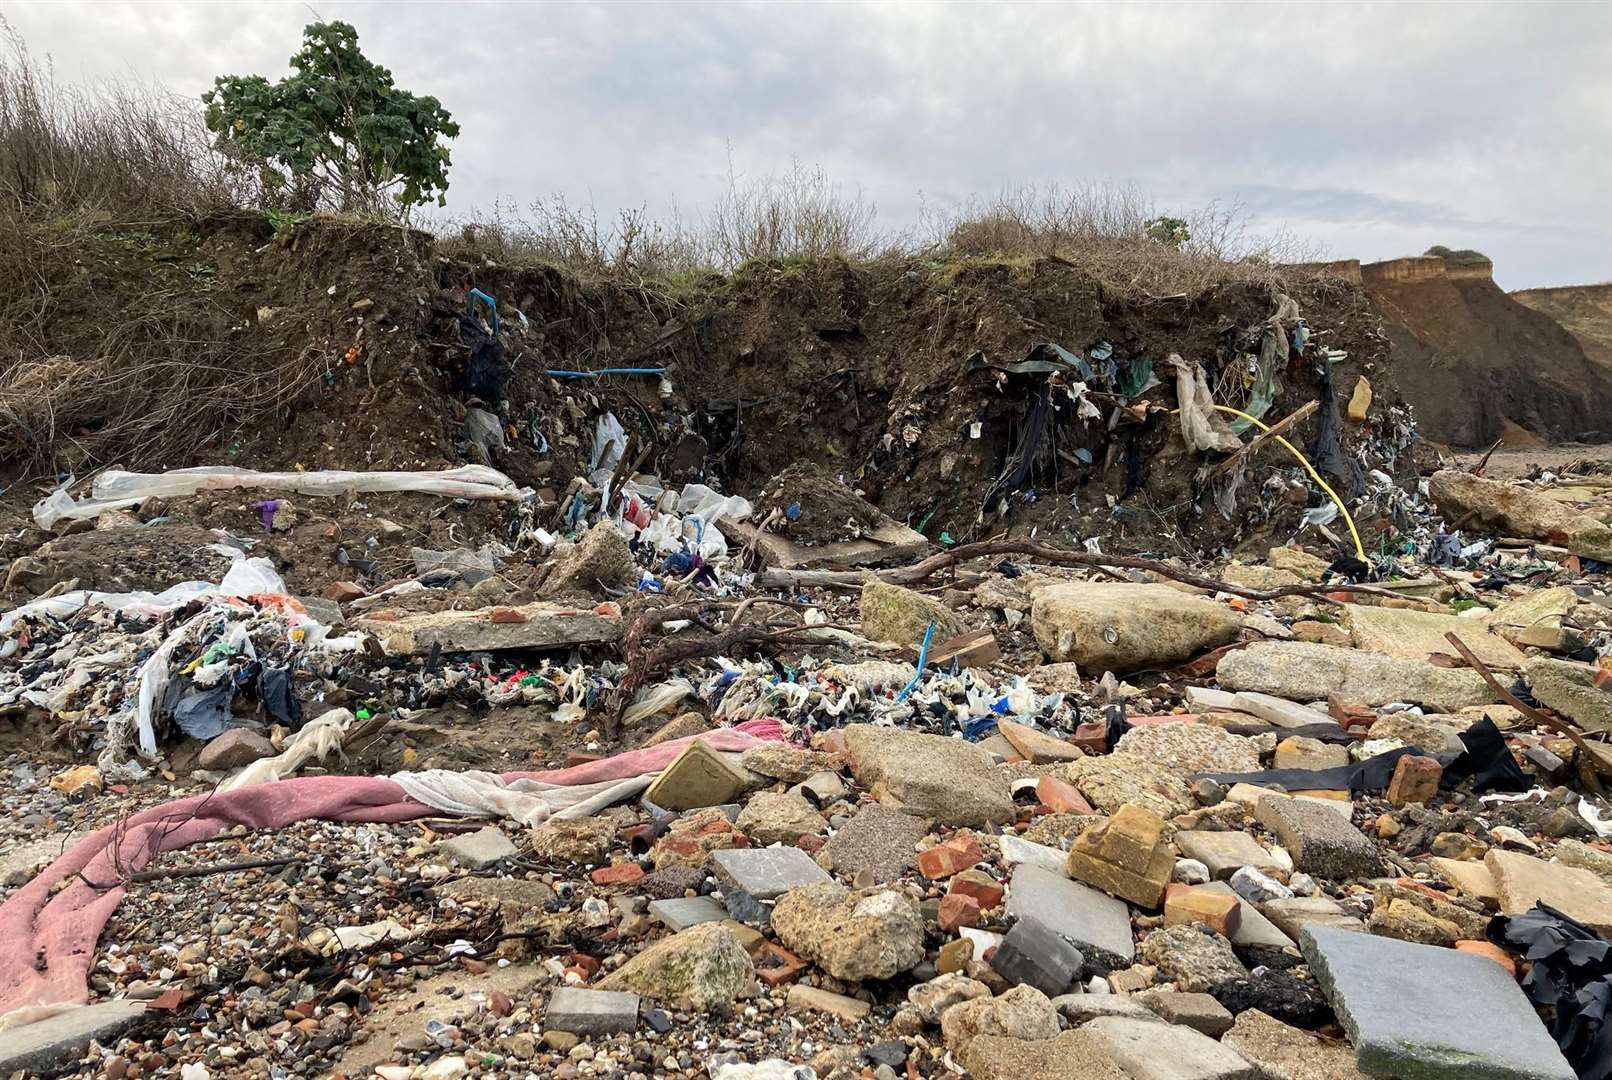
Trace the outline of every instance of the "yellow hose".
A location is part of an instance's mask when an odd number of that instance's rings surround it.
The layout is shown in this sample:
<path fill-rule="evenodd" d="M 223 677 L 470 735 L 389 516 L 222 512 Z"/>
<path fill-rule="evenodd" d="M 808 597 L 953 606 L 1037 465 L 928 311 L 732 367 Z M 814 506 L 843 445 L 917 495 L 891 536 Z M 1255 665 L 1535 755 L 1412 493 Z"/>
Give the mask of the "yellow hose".
<path fill-rule="evenodd" d="M 1310 476 L 1332 500 L 1338 508 L 1346 523 L 1356 548 L 1358 560 L 1368 562 L 1359 534 L 1352 517 L 1341 499 L 1333 489 L 1319 474 L 1304 454 L 1280 435 L 1275 435 L 1274 439 L 1290 452 L 1303 466 Z M 1215 409 L 1234 415 L 1256 426 L 1263 432 L 1269 433 L 1271 429 L 1260 420 L 1244 412 L 1226 405 L 1214 404 Z"/>

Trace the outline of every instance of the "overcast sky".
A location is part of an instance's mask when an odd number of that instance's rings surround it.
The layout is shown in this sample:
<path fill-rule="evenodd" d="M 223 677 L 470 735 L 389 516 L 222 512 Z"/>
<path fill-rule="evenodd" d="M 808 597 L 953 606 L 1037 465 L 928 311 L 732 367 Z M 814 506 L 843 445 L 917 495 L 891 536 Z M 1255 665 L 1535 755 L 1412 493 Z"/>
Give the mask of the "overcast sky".
<path fill-rule="evenodd" d="M 1436 243 L 1485 251 L 1505 288 L 1612 280 L 1612 3 L 1196 4 L 511 3 L 137 3 L 0 0 L 0 11 L 66 80 L 129 75 L 193 96 L 220 73 L 282 75 L 304 24 L 321 16 L 355 23 L 367 56 L 390 67 L 403 88 L 438 96 L 464 129 L 452 148 L 450 208 L 456 214 L 558 192 L 610 214 L 620 205 L 697 211 L 726 184 L 729 161 L 746 177 L 784 171 L 798 158 L 874 202 L 885 226 L 910 226 L 923 200 L 942 206 L 1023 183 L 1107 181 L 1140 185 L 1164 211 L 1186 211 L 1212 201 L 1243 206 L 1256 230 L 1285 229 L 1323 244 L 1331 257 L 1383 258 L 1418 253 Z"/>

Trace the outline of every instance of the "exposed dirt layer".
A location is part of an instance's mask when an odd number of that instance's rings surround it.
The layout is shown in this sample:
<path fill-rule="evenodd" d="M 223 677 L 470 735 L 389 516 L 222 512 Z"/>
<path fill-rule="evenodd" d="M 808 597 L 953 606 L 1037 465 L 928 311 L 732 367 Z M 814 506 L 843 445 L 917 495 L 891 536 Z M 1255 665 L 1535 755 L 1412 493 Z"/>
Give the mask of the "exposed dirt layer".
<path fill-rule="evenodd" d="M 1203 364 L 1216 401 L 1240 407 L 1249 402 L 1259 329 L 1281 303 L 1270 288 L 1237 285 L 1190 297 L 1115 296 L 1063 261 L 924 260 L 858 269 L 841 263 L 750 265 L 730 277 L 682 283 L 677 293 L 583 282 L 554 269 L 461 263 L 437 256 L 422 234 L 317 220 L 276 233 L 265 224 L 234 219 L 181 226 L 208 287 L 209 306 L 257 361 L 313 371 L 287 407 L 229 415 L 173 452 L 134 453 L 118 463 L 135 468 L 224 463 L 261 468 L 421 469 L 484 460 L 536 491 L 552 528 L 572 478 L 587 471 L 597 419 L 613 411 L 633 437 L 636 468 L 674 485 L 696 480 L 751 498 L 784 467 L 807 460 L 844 479 L 883 512 L 936 538 L 961 541 L 1012 527 L 1080 540 L 1095 537 L 1111 548 L 1191 553 L 1292 531 L 1303 505 L 1242 494 L 1235 514 L 1219 513 L 1179 435 L 1170 353 Z M 1309 352 L 1280 366 L 1281 389 L 1266 417 L 1273 420 L 1317 397 L 1320 349 L 1346 355 L 1330 371 L 1341 401 L 1364 374 L 1375 389 L 1370 419 L 1339 432 L 1349 455 L 1370 444 L 1369 466 L 1399 472 L 1410 430 L 1379 321 L 1358 286 L 1322 279 L 1290 289 L 1312 337 Z M 297 500 L 296 530 L 310 542 L 282 558 L 327 573 L 342 546 L 368 540 L 355 516 L 391 518 L 422 546 L 450 546 L 455 517 L 433 501 L 403 498 L 378 511 L 383 500 Z M 1048 342 L 1094 361 L 1099 418 L 1077 418 L 1070 378 L 1002 371 Z M 505 368 L 491 379 L 473 364 L 461 314 L 472 286 L 499 298 Z M 177 511 L 181 521 L 251 531 L 250 496 Z M 53 479 L 18 461 L 24 480 L 8 493 L 6 513 L 17 522 Z M 57 472 L 94 465 L 94 418 L 78 419 L 83 438 L 63 441 Z M 503 408 L 501 440 L 472 439 L 464 428 L 467 408 Z M 665 368 L 665 380 L 644 376 L 557 380 L 547 370 L 591 371 L 608 366 Z M 63 311 L 41 331 L 62 355 L 87 347 Z M 1161 385 L 1128 384 L 1134 414 L 1119 418 L 1114 382 L 1151 366 Z M 1023 445 L 1032 451 L 1017 483 L 992 491 Z M 1315 416 L 1297 426 L 1295 443 L 1310 444 L 1320 429 Z M 1266 456 L 1264 463 L 1300 476 L 1296 464 Z M 105 281 L 102 301 L 116 301 L 118 280 Z M 1036 400 L 1052 414 L 1037 426 Z"/>
<path fill-rule="evenodd" d="M 1612 282 L 1592 285 L 1518 290 L 1509 294 L 1513 300 L 1548 315 L 1570 331 L 1591 360 L 1604 366 L 1612 367 Z"/>
<path fill-rule="evenodd" d="M 1486 447 L 1504 434 L 1507 420 L 1551 441 L 1600 441 L 1612 434 L 1605 403 L 1612 398 L 1612 371 L 1588 358 L 1579 340 L 1551 316 L 1503 292 L 1494 282 L 1488 260 L 1451 260 L 1432 255 L 1363 266 L 1360 273 L 1374 306 L 1381 313 L 1393 345 L 1396 375 L 1406 399 L 1414 406 L 1424 438 L 1458 447 Z"/>

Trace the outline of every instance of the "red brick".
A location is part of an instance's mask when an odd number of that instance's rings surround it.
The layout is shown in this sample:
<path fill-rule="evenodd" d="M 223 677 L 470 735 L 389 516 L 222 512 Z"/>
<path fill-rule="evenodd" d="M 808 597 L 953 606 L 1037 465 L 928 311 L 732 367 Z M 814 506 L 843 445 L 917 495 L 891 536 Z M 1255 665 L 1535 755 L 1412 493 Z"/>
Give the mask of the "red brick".
<path fill-rule="evenodd" d="M 1433 758 L 1414 755 L 1408 755 L 1399 759 L 1387 791 L 1388 800 L 1397 807 L 1413 803 L 1426 803 L 1437 795 L 1442 771 L 1440 764 Z"/>
<path fill-rule="evenodd" d="M 341 603 L 347 603 L 363 597 L 367 595 L 367 590 L 354 582 L 338 580 L 331 582 L 324 592 L 324 598 Z"/>
<path fill-rule="evenodd" d="M 1090 754 L 1102 754 L 1108 752 L 1107 725 L 1102 722 L 1087 722 L 1078 726 L 1072 741 L 1084 751 Z"/>
<path fill-rule="evenodd" d="M 1191 888 L 1167 895 L 1164 906 L 1164 925 L 1171 926 L 1186 923 L 1202 923 L 1229 939 L 1240 926 L 1241 902 L 1236 895 L 1229 896 L 1197 888 Z"/>
<path fill-rule="evenodd" d="M 772 942 L 763 941 L 753 954 L 756 978 L 768 986 L 776 986 L 795 979 L 807 967 L 807 962 L 791 952 Z"/>
<path fill-rule="evenodd" d="M 960 894 L 969 896 L 977 901 L 982 911 L 994 909 L 1002 903 L 1005 895 L 1004 887 L 998 882 L 982 871 L 970 869 L 962 872 L 952 878 L 948 887 L 948 894 Z"/>
<path fill-rule="evenodd" d="M 812 834 L 802 834 L 795 843 L 797 847 L 810 854 L 814 854 L 822 848 L 827 842 L 825 837 Z"/>
<path fill-rule="evenodd" d="M 917 860 L 918 869 L 926 878 L 935 879 L 947 877 L 966 869 L 983 860 L 983 852 L 972 834 L 964 837 L 954 837 L 941 844 L 920 853 Z"/>
<path fill-rule="evenodd" d="M 527 622 L 528 618 L 525 614 L 513 608 L 507 607 L 494 607 L 490 613 L 489 620 L 496 624 L 518 624 Z"/>
<path fill-rule="evenodd" d="M 1088 802 L 1071 784 L 1054 776 L 1046 775 L 1041 777 L 1036 786 L 1036 794 L 1040 801 L 1054 813 L 1067 813 L 1089 815 L 1096 813 Z"/>
<path fill-rule="evenodd" d="M 942 898 L 939 908 L 938 922 L 942 930 L 949 933 L 961 927 L 971 927 L 977 924 L 981 915 L 980 903 L 968 894 L 952 892 Z"/>
<path fill-rule="evenodd" d="M 1456 950 L 1484 957 L 1493 961 L 1505 969 L 1510 976 L 1515 978 L 1517 973 L 1516 962 L 1506 951 L 1487 941 L 1479 940 L 1460 940 L 1453 945 Z"/>
<path fill-rule="evenodd" d="M 643 867 L 636 863 L 628 862 L 594 870 L 590 876 L 595 885 L 621 885 L 635 882 L 646 876 Z"/>
<path fill-rule="evenodd" d="M 600 960 L 588 954 L 577 952 L 571 954 L 568 958 L 568 966 L 575 968 L 587 978 L 591 978 L 601 970 L 602 964 Z"/>

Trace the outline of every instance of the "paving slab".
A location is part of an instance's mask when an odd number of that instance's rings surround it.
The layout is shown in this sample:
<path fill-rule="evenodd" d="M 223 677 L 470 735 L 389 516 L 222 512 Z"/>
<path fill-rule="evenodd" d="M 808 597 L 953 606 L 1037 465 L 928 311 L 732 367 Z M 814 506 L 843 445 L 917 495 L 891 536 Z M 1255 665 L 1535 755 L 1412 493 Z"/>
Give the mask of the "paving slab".
<path fill-rule="evenodd" d="M 9 1076 L 15 1072 L 45 1073 L 69 1064 L 77 1059 L 93 1040 L 105 1043 L 134 1024 L 145 1011 L 145 1002 L 118 999 L 91 1004 L 0 1033 L 0 1076 Z"/>
<path fill-rule="evenodd" d="M 1231 708 L 1253 715 L 1275 726 L 1285 728 L 1301 728 L 1313 725 L 1328 725 L 1336 728 L 1337 722 L 1330 715 L 1286 699 L 1261 692 L 1248 691 L 1233 694 Z"/>
<path fill-rule="evenodd" d="M 1612 888 L 1591 871 L 1558 863 L 1551 863 L 1522 853 L 1494 848 L 1486 854 L 1484 864 L 1493 877 L 1501 911 L 1509 915 L 1521 914 L 1542 902 L 1606 935 L 1612 933 Z"/>
<path fill-rule="evenodd" d="M 1063 877 L 1068 854 L 1055 848 L 1033 842 L 1011 834 L 1004 834 L 999 839 L 1000 851 L 1004 862 L 1010 866 L 1028 865 L 1037 867 Z"/>
<path fill-rule="evenodd" d="M 1133 1080 L 1262 1080 L 1259 1071 L 1236 1051 L 1189 1027 L 1158 1023 L 1118 1016 L 1093 1019 L 1079 1030 L 1090 1034 Z"/>
<path fill-rule="evenodd" d="M 637 993 L 594 990 L 575 987 L 563 987 L 554 991 L 549 1000 L 545 1013 L 544 1024 L 547 1029 L 566 1032 L 580 1036 L 603 1035 L 636 1031 L 640 1000 Z"/>
<path fill-rule="evenodd" d="M 649 914 L 671 929 L 674 933 L 705 922 L 722 922 L 730 917 L 726 908 L 712 898 L 705 896 L 695 896 L 652 901 L 648 906 Z"/>
<path fill-rule="evenodd" d="M 1209 870 L 1212 878 L 1219 880 L 1229 879 L 1242 866 L 1252 866 L 1267 872 L 1278 867 L 1275 858 L 1249 834 L 1239 831 L 1185 830 L 1176 833 L 1175 844 L 1184 856 L 1201 861 Z"/>
<path fill-rule="evenodd" d="M 1126 967 L 1134 962 L 1135 944 L 1132 935 L 1129 909 L 1126 903 L 1091 887 L 1035 865 L 1021 864 L 1014 871 L 1009 884 L 1006 914 L 1012 918 L 1033 919 L 1072 943 L 1083 953 L 1094 969 L 1105 971 Z"/>
<path fill-rule="evenodd" d="M 1222 1043 L 1231 1046 L 1257 1066 L 1271 1080 L 1365 1080 L 1365 1075 L 1356 1067 L 1354 1051 L 1344 1042 L 1324 1039 L 1306 1030 L 1289 1026 L 1254 1007 L 1239 1013 L 1230 1031 L 1222 1036 Z"/>
<path fill-rule="evenodd" d="M 1363 921 L 1334 901 L 1324 896 L 1281 898 L 1267 901 L 1259 905 L 1260 911 L 1281 931 L 1296 940 L 1306 926 L 1321 925 L 1349 931 L 1362 932 L 1366 929 Z"/>
<path fill-rule="evenodd" d="M 1490 959 L 1448 949 L 1318 926 L 1305 929 L 1300 946 L 1313 974 L 1355 1047 L 1360 1070 L 1372 1076 L 1414 1077 L 1418 1080 L 1573 1080 L 1575 1074 L 1515 981 Z"/>
<path fill-rule="evenodd" d="M 438 844 L 441 850 L 461 865 L 470 869 L 484 869 L 519 853 L 517 848 L 499 826 L 490 825 L 474 832 L 443 840 Z"/>
<path fill-rule="evenodd" d="M 1216 881 L 1197 887 L 1203 890 L 1238 898 L 1240 903 L 1240 917 L 1239 926 L 1230 939 L 1235 946 L 1265 946 L 1297 952 L 1297 945 L 1251 903 L 1238 896 L 1228 883 Z"/>
<path fill-rule="evenodd" d="M 833 880 L 810 856 L 800 849 L 791 846 L 753 849 L 729 849 L 712 852 L 711 859 L 719 880 L 757 900 L 772 900 L 797 887 Z"/>

